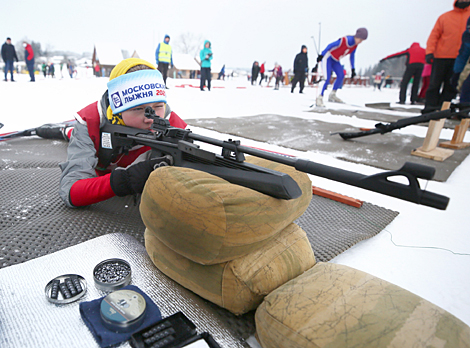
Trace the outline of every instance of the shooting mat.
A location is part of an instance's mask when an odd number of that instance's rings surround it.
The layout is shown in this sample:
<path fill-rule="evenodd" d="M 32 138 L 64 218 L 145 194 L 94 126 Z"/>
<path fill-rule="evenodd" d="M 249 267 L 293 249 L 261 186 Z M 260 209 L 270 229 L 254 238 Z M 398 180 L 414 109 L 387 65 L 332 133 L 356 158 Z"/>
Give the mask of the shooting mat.
<path fill-rule="evenodd" d="M 153 265 L 149 265 L 143 244 L 145 227 L 140 217 L 138 203 L 131 197 L 118 197 L 87 207 L 75 209 L 67 208 L 58 195 L 58 186 L 60 175 L 58 164 L 66 158 L 67 142 L 30 137 L 25 137 L 0 142 L 0 186 L 2 190 L 0 197 L 0 307 L 9 309 L 0 313 L 0 322 L 7 322 L 7 339 L 23 339 L 28 333 L 14 331 L 23 328 L 46 325 L 58 322 L 34 318 L 25 301 L 23 306 L 16 305 L 23 300 L 6 296 L 15 284 L 18 296 L 27 293 L 26 299 L 34 297 L 33 304 L 46 303 L 42 293 L 45 279 L 69 272 L 89 276 L 89 268 L 102 259 L 121 256 L 127 259 L 137 256 L 144 260 L 138 271 L 148 272 L 147 277 L 160 287 L 163 283 L 172 290 L 158 292 L 156 287 L 148 294 L 161 296 L 151 298 L 169 307 L 162 310 L 165 315 L 184 308 L 184 303 L 191 303 L 190 316 L 199 327 L 200 320 L 204 321 L 201 327 L 216 325 L 215 335 L 222 347 L 248 347 L 245 340 L 254 333 L 253 313 L 238 317 L 188 291 L 159 272 Z M 396 217 L 399 213 L 367 203 L 358 209 L 320 197 L 314 196 L 307 210 L 296 222 L 306 231 L 318 261 L 328 261 L 358 242 L 376 235 Z M 32 339 L 23 346 L 43 347 Z M 147 292 L 148 283 L 133 282 Z M 59 336 L 60 329 L 56 326 L 51 334 Z M 105 238 L 109 236 L 119 235 L 118 240 Z M 22 323 L 30 320 L 35 322 L 27 325 Z M 74 335 L 84 331 L 76 329 Z M 176 301 L 174 295 L 175 291 L 179 294 Z M 4 343 L 0 334 L 0 346 Z M 75 316 L 79 311 L 75 308 Z"/>
<path fill-rule="evenodd" d="M 405 162 L 412 162 L 435 167 L 436 173 L 433 180 L 445 182 L 455 169 L 467 156 L 470 152 L 470 148 L 456 150 L 451 157 L 442 162 L 435 161 L 428 159 L 411 155 L 411 151 L 423 145 L 424 138 L 392 132 L 383 135 L 377 134 L 349 140 L 344 140 L 338 135 L 330 135 L 330 133 L 342 131 L 358 131 L 358 129 L 345 124 L 330 123 L 314 120 L 268 114 L 254 116 L 230 118 L 195 119 L 185 120 L 190 125 L 205 128 L 242 137 L 302 151 L 313 151 L 330 155 L 343 160 L 368 165 L 387 170 L 395 170 L 401 168 Z"/>

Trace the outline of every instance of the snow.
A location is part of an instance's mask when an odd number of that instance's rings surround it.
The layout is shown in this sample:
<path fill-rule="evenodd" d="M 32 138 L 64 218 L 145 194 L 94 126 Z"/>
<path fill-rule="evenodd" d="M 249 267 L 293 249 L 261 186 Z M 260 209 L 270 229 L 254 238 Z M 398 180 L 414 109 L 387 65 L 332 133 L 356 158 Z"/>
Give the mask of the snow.
<path fill-rule="evenodd" d="M 421 185 L 431 191 L 450 197 L 450 203 L 446 211 L 441 211 L 407 202 L 325 179 L 311 176 L 312 182 L 316 186 L 375 204 L 400 213 L 389 226 L 376 236 L 358 244 L 335 258 L 331 262 L 347 265 L 374 275 L 404 288 L 443 308 L 470 325 L 470 256 L 468 200 L 470 193 L 470 186 L 467 181 L 470 170 L 470 158 L 463 161 L 446 182 L 421 181 Z M 274 114 L 334 123 L 338 122 L 363 127 L 371 127 L 377 122 L 345 116 L 307 112 L 319 92 L 318 88 L 307 87 L 302 95 L 298 93 L 298 86 L 292 95 L 286 86 L 275 92 L 272 88 L 253 86 L 244 78 L 224 81 L 213 80 L 213 90 L 203 92 L 188 85 L 199 86 L 199 80 L 169 80 L 168 101 L 172 108 L 184 119 L 247 116 L 263 114 Z M 60 122 L 72 119 L 74 113 L 100 97 L 105 90 L 107 79 L 90 77 L 85 70 L 79 70 L 77 79 L 71 79 L 66 75 L 53 80 L 37 76 L 37 83 L 30 83 L 26 75 L 15 76 L 17 83 L 4 82 L 0 83 L 0 92 L 2 96 L 2 114 L 0 122 L 5 124 L 0 133 L 39 126 L 45 123 Z M 361 109 L 365 103 L 380 102 L 395 103 L 398 99 L 398 89 L 374 91 L 372 87 L 345 87 L 337 96 L 354 106 L 327 103 L 327 107 Z M 243 144 L 287 153 L 328 165 L 366 174 L 382 172 L 376 168 L 339 160 L 332 156 L 313 152 L 302 152 L 239 138 Z M 424 138 L 427 127 L 410 126 L 395 132 L 405 134 L 413 134 Z M 228 135 L 191 126 L 193 132 L 224 140 Z M 453 131 L 445 128 L 441 134 L 442 138 L 451 140 Z M 174 87 L 186 83 L 186 88 Z M 470 141 L 468 133 L 464 141 Z"/>

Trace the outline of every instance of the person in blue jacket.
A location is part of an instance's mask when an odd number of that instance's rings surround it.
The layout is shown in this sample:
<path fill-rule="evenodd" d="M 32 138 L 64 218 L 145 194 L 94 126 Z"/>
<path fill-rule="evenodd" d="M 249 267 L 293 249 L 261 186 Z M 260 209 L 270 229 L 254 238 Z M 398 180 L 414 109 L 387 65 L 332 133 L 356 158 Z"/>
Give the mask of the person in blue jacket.
<path fill-rule="evenodd" d="M 459 51 L 458 55 L 455 60 L 453 70 L 453 75 L 451 79 L 451 85 L 455 88 L 460 92 L 460 103 L 470 103 L 470 65 L 468 62 L 470 58 L 470 17 L 467 21 L 467 25 L 466 29 L 462 35 L 462 42 Z"/>
<path fill-rule="evenodd" d="M 204 92 L 204 86 L 207 86 L 207 88 L 210 92 L 211 84 L 211 64 L 212 56 L 211 43 L 208 39 L 204 43 L 204 48 L 200 52 L 201 67 L 200 90 Z M 207 80 L 207 85 L 206 83 Z"/>
<path fill-rule="evenodd" d="M 170 44 L 169 45 L 170 39 L 170 35 L 165 35 L 163 42 L 158 44 L 155 55 L 156 58 L 157 68 L 162 74 L 165 85 L 166 83 L 168 73 L 168 69 L 173 66 L 172 53 L 172 48 Z"/>
<path fill-rule="evenodd" d="M 326 79 L 322 89 L 321 94 L 316 98 L 316 106 L 324 106 L 323 101 L 323 95 L 329 84 L 332 73 L 334 71 L 337 77 L 333 86 L 333 90 L 329 96 L 328 101 L 332 102 L 343 103 L 341 99 L 336 96 L 336 91 L 342 87 L 344 78 L 344 69 L 340 62 L 340 59 L 349 54 L 350 55 L 351 73 L 351 80 L 356 76 L 355 69 L 355 51 L 358 45 L 368 37 L 368 32 L 366 28 L 357 29 L 356 34 L 343 37 L 334 42 L 330 43 L 317 58 L 317 63 L 321 62 L 326 57 L 326 64 L 323 62 L 323 71 L 326 71 Z"/>

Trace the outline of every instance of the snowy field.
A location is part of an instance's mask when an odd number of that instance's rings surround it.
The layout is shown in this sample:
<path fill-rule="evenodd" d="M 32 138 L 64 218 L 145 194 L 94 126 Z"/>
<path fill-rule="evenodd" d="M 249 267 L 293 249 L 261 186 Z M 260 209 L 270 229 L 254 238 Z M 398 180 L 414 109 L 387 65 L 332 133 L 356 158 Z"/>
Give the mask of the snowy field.
<path fill-rule="evenodd" d="M 422 188 L 450 197 L 450 203 L 446 212 L 406 202 L 325 179 L 311 176 L 313 185 L 372 203 L 399 212 L 398 217 L 380 234 L 356 245 L 331 261 L 362 270 L 400 286 L 443 308 L 470 325 L 470 220 L 469 208 L 470 186 L 467 180 L 470 172 L 470 159 L 466 158 L 445 183 L 421 181 Z M 168 80 L 168 101 L 174 111 L 184 119 L 247 116 L 263 114 L 274 114 L 371 128 L 376 122 L 352 117 L 306 112 L 319 92 L 317 88 L 307 87 L 301 95 L 297 87 L 293 95 L 287 86 L 275 92 L 272 88 L 252 86 L 244 79 L 225 81 L 213 81 L 212 92 L 203 92 L 193 87 L 177 88 L 182 84 L 199 85 L 199 80 Z M 30 83 L 27 75 L 15 76 L 16 83 L 0 82 L 1 104 L 0 123 L 5 124 L 0 133 L 35 127 L 47 123 L 61 122 L 72 119 L 75 112 L 101 97 L 106 88 L 107 79 L 88 77 L 79 71 L 78 78 L 48 79 L 38 76 L 36 83 Z M 356 110 L 366 103 L 381 102 L 395 103 L 398 99 L 398 89 L 374 91 L 372 87 L 346 87 L 337 94 L 351 106 L 327 103 L 330 108 L 352 108 Z M 301 152 L 249 140 L 241 139 L 243 144 L 275 150 L 329 165 L 366 174 L 378 173 L 379 169 L 343 161 L 315 152 Z M 426 133 L 426 127 L 411 126 L 396 132 L 424 137 Z M 223 140 L 228 139 L 227 135 L 190 126 L 194 132 Z M 441 138 L 451 139 L 453 131 L 444 129 L 441 134 Z M 464 141 L 470 141 L 468 133 Z"/>

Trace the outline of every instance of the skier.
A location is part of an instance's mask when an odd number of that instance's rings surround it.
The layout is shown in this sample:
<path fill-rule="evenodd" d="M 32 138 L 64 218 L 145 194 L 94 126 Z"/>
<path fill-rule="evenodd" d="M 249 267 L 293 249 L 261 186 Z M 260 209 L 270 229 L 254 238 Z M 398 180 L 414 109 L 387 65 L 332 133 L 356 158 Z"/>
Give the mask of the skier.
<path fill-rule="evenodd" d="M 366 28 L 359 28 L 354 36 L 351 35 L 343 37 L 334 42 L 330 43 L 317 58 L 317 63 L 321 62 L 325 57 L 327 62 L 323 62 L 323 71 L 326 71 L 326 79 L 320 95 L 316 98 L 316 105 L 320 107 L 324 107 L 323 98 L 324 93 L 328 86 L 331 76 L 333 70 L 336 74 L 337 78 L 333 86 L 333 91 L 330 93 L 328 101 L 342 103 L 344 102 L 336 96 L 336 91 L 342 87 L 344 76 L 343 68 L 339 60 L 350 53 L 351 73 L 351 80 L 356 76 L 355 69 L 355 51 L 358 45 L 368 37 L 368 32 Z"/>
<path fill-rule="evenodd" d="M 298 81 L 300 85 L 299 93 L 303 93 L 304 86 L 305 82 L 306 74 L 308 71 L 308 65 L 307 46 L 303 45 L 301 47 L 301 52 L 296 55 L 294 62 L 294 77 L 292 81 L 291 93 L 293 93 L 297 83 Z"/>
<path fill-rule="evenodd" d="M 395 58 L 406 55 L 407 57 L 406 65 L 406 69 L 403 76 L 400 88 L 399 100 L 399 104 L 405 104 L 407 88 L 412 77 L 413 81 L 411 95 L 411 104 L 415 104 L 418 100 L 418 92 L 422 74 L 424 68 L 425 60 L 425 49 L 421 47 L 419 43 L 414 42 L 409 48 L 403 51 L 392 54 L 380 60 L 381 63 L 388 59 Z"/>
<path fill-rule="evenodd" d="M 67 160 L 59 165 L 62 171 L 59 192 L 60 196 L 67 206 L 74 207 L 90 205 L 110 198 L 114 196 L 122 196 L 141 193 L 148 177 L 155 167 L 167 164 L 171 160 L 167 158 L 151 158 L 151 152 L 149 147 L 143 146 L 136 147 L 125 153 L 117 155 L 112 158 L 106 158 L 99 152 L 103 135 L 100 129 L 103 124 L 107 122 L 142 129 L 149 129 L 153 121 L 145 116 L 144 112 L 145 106 L 151 106 L 159 117 L 168 118 L 173 127 L 186 128 L 186 123 L 170 109 L 166 99 L 165 87 L 161 73 L 149 62 L 135 58 L 124 59 L 111 72 L 107 90 L 103 95 L 100 101 L 94 102 L 77 113 L 76 118 L 78 122 L 74 127 L 69 143 Z M 145 86 L 154 85 L 156 89 L 153 93 L 146 93 L 138 92 L 139 98 L 120 99 L 119 95 L 124 90 L 134 96 L 131 91 L 134 86 Z"/>

